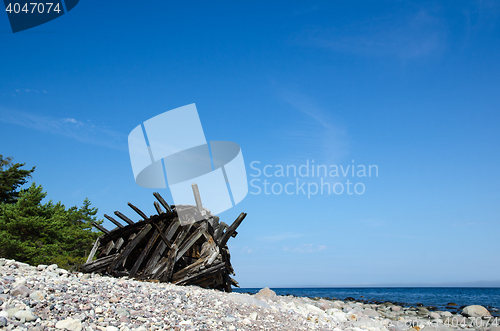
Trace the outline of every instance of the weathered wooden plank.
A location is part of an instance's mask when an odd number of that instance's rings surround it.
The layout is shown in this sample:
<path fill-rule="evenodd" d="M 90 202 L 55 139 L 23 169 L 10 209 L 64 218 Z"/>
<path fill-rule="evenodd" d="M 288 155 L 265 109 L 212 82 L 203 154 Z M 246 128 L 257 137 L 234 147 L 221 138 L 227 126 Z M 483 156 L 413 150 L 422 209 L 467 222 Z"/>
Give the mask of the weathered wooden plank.
<path fill-rule="evenodd" d="M 229 226 L 224 222 L 220 222 L 220 223 L 216 230 L 215 229 L 214 238 L 215 240 L 219 241 L 223 234 L 223 231 L 227 229 Z"/>
<path fill-rule="evenodd" d="M 188 275 L 196 272 L 196 270 L 202 266 L 206 260 L 207 256 L 203 257 L 202 257 L 190 265 L 176 272 L 172 277 L 172 281 L 177 281 L 187 276 Z"/>
<path fill-rule="evenodd" d="M 87 263 L 91 262 L 100 245 L 100 239 L 102 237 L 97 238 L 94 244 L 92 249 L 91 250 L 87 259 L 86 262 Z"/>
<path fill-rule="evenodd" d="M 141 253 L 139 257 L 136 261 L 129 274 L 129 277 L 134 277 L 142 263 L 144 259 L 148 254 L 150 250 L 159 237 L 161 232 L 166 224 L 163 221 L 159 226 L 155 224 L 153 225 L 157 227 L 157 228 L 154 232 L 151 238 L 146 246 Z"/>
<path fill-rule="evenodd" d="M 230 274 L 233 274 L 234 276 L 234 270 L 230 262 L 230 256 L 228 248 L 227 250 L 227 245 L 226 247 L 220 248 L 220 254 L 222 255 L 222 259 L 224 262 L 226 267 L 226 271 Z"/>
<path fill-rule="evenodd" d="M 175 263 L 176 259 L 176 257 L 178 254 L 178 249 L 176 245 L 174 244 L 171 248 L 167 256 L 167 259 L 164 273 L 163 274 L 159 280 L 163 281 L 164 282 L 168 282 L 171 280 Z"/>
<path fill-rule="evenodd" d="M 85 264 L 81 267 L 84 272 L 93 272 L 100 269 L 107 267 L 117 256 L 119 254 L 116 254 L 112 255 L 106 256 L 91 262 Z"/>
<path fill-rule="evenodd" d="M 159 234 L 161 238 L 166 245 L 167 247 L 171 248 L 172 244 L 170 242 L 166 237 L 165 235 L 159 228 L 155 223 L 154 225 L 159 232 Z"/>
<path fill-rule="evenodd" d="M 119 253 L 119 251 L 124 242 L 124 240 L 121 236 L 116 242 L 115 246 L 116 252 L 117 253 Z"/>
<path fill-rule="evenodd" d="M 152 228 L 151 224 L 146 224 L 139 234 L 138 234 L 114 260 L 109 267 L 109 271 L 113 271 L 119 264 L 123 262 L 137 245 Z"/>
<path fill-rule="evenodd" d="M 156 249 L 153 253 L 144 270 L 144 273 L 148 274 L 152 273 L 153 268 L 154 268 L 160 259 L 167 246 L 165 242 L 162 237 L 162 242 L 158 245 Z M 164 232 L 166 235 L 166 239 L 170 242 L 174 235 L 180 225 L 178 218 L 174 218 L 174 219 L 167 228 Z"/>
<path fill-rule="evenodd" d="M 164 272 L 164 268 L 166 265 L 167 261 L 167 257 L 162 257 L 162 258 L 158 264 L 153 269 L 151 274 L 151 278 L 156 279 L 158 279 L 159 274 L 160 275 Z M 150 275 L 146 274 L 144 275 L 141 276 L 143 277 L 147 277 Z"/>
<path fill-rule="evenodd" d="M 201 236 L 206 230 L 207 227 L 205 223 L 197 228 L 193 233 L 182 245 L 179 249 L 179 252 L 177 256 L 178 256 L 176 261 L 186 253 L 186 252 Z"/>
<path fill-rule="evenodd" d="M 183 227 L 182 228 L 175 241 L 175 243 L 178 247 L 181 246 L 185 238 L 191 229 L 192 228 L 192 224 L 190 224 Z"/>
<path fill-rule="evenodd" d="M 119 222 L 112 217 L 106 214 L 104 214 L 105 219 L 106 218 L 120 228 L 124 228 L 124 226 Z"/>
<path fill-rule="evenodd" d="M 95 222 L 92 221 L 92 225 L 98 229 L 106 234 L 108 234 L 111 232 L 109 231 L 105 228 Z"/>
<path fill-rule="evenodd" d="M 103 253 L 104 256 L 107 256 L 115 246 L 115 245 L 114 241 L 110 241 L 106 246 Z"/>
<path fill-rule="evenodd" d="M 146 214 L 140 210 L 140 209 L 129 202 L 126 204 L 130 207 L 145 220 L 149 219 L 148 218 Z"/>
<path fill-rule="evenodd" d="M 217 250 L 212 253 L 206 261 L 205 265 L 208 266 L 212 264 L 218 256 L 219 255 L 219 251 L 217 247 Z"/>
<path fill-rule="evenodd" d="M 198 211 L 201 214 L 199 215 L 205 216 L 205 213 L 203 209 L 201 198 L 197 184 L 194 183 L 190 186 L 192 186 L 193 193 L 194 195 L 195 201 Z"/>
<path fill-rule="evenodd" d="M 241 223 L 243 221 L 247 214 L 245 213 L 241 213 L 238 217 L 233 223 L 227 230 L 222 237 L 219 243 L 219 247 L 224 247 L 229 239 L 230 237 L 237 228 Z"/>
<path fill-rule="evenodd" d="M 240 287 L 238 282 L 234 279 L 232 277 L 228 277 L 230 278 L 231 285 L 232 285 L 239 288 Z"/>
<path fill-rule="evenodd" d="M 223 262 L 222 262 L 215 265 L 196 274 L 188 276 L 180 280 L 173 282 L 174 284 L 183 285 L 188 283 L 194 283 L 206 277 L 211 276 L 220 272 L 224 270 L 225 267 Z"/>
<path fill-rule="evenodd" d="M 123 220 L 130 225 L 136 224 L 133 221 L 120 212 L 119 211 L 115 211 L 114 214 Z"/>
<path fill-rule="evenodd" d="M 167 211 L 167 212 L 171 212 L 172 210 L 170 206 L 168 204 L 158 192 L 154 192 L 153 194 L 154 196 Z"/>
<path fill-rule="evenodd" d="M 154 206 L 158 214 L 162 214 L 165 213 L 162 209 L 159 203 L 155 201 L 154 202 Z"/>

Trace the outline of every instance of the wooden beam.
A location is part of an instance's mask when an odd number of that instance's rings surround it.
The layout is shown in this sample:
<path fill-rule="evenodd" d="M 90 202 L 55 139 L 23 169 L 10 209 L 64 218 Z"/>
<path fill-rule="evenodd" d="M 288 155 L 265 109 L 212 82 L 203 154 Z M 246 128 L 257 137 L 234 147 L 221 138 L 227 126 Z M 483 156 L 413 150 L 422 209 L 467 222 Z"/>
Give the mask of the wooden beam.
<path fill-rule="evenodd" d="M 192 228 L 192 224 L 190 224 L 183 227 L 182 228 L 175 241 L 175 243 L 178 247 L 182 245 L 182 243 L 187 235 L 191 229 Z"/>
<path fill-rule="evenodd" d="M 168 204 L 158 192 L 154 192 L 153 194 L 154 196 L 167 211 L 167 212 L 171 212 L 172 210 L 170 206 Z"/>
<path fill-rule="evenodd" d="M 158 214 L 162 214 L 165 213 L 158 202 L 156 201 L 154 201 L 154 206 Z"/>
<path fill-rule="evenodd" d="M 109 231 L 105 228 L 93 221 L 92 220 L 92 225 L 98 229 L 106 234 L 108 234 L 111 232 Z"/>
<path fill-rule="evenodd" d="M 162 241 L 157 247 L 147 264 L 144 271 L 145 274 L 149 274 L 153 273 L 153 270 L 157 264 L 168 245 L 165 242 L 165 238 L 161 237 Z M 166 236 L 166 241 L 170 243 L 175 233 L 180 225 L 178 218 L 174 218 L 174 221 L 169 224 L 168 228 L 163 232 Z"/>
<path fill-rule="evenodd" d="M 184 255 L 185 252 L 200 238 L 204 231 L 206 231 L 207 226 L 205 222 L 202 225 L 198 227 L 194 233 L 185 241 L 179 249 L 179 251 L 177 255 L 177 260 Z"/>
<path fill-rule="evenodd" d="M 114 241 L 110 241 L 106 246 L 103 253 L 104 256 L 107 256 L 115 246 L 115 245 Z"/>
<path fill-rule="evenodd" d="M 87 259 L 86 263 L 88 263 L 92 261 L 95 254 L 100 245 L 100 239 L 102 237 L 100 237 L 98 238 L 97 238 L 93 246 Z"/>
<path fill-rule="evenodd" d="M 154 244 L 159 237 L 166 223 L 162 222 L 158 228 L 158 225 L 154 224 L 155 227 L 157 227 L 148 243 L 141 253 L 139 257 L 136 261 L 129 274 L 129 277 L 134 277 L 142 263 L 144 259 L 147 255 Z"/>
<path fill-rule="evenodd" d="M 82 270 L 85 272 L 92 272 L 97 271 L 97 270 L 106 268 L 116 257 L 119 254 L 116 254 L 112 255 L 106 256 L 86 264 L 82 265 Z"/>
<path fill-rule="evenodd" d="M 201 214 L 199 215 L 205 216 L 205 213 L 203 209 L 201 198 L 197 184 L 194 183 L 190 186 L 192 186 L 193 193 L 194 195 L 195 201 L 198 211 Z"/>
<path fill-rule="evenodd" d="M 163 241 L 166 245 L 168 247 L 171 249 L 172 245 L 164 234 L 158 226 L 159 225 L 154 224 L 155 228 L 156 226 L 157 231 L 159 231 L 159 234 Z"/>
<path fill-rule="evenodd" d="M 189 283 L 193 283 L 202 279 L 208 276 L 211 276 L 216 274 L 222 271 L 225 267 L 223 262 L 222 262 L 215 265 L 196 274 L 188 276 L 180 280 L 173 282 L 174 284 L 183 285 L 189 282 Z"/>
<path fill-rule="evenodd" d="M 243 221 L 247 214 L 245 213 L 241 213 L 238 217 L 233 223 L 227 230 L 222 237 L 219 244 L 219 248 L 220 246 L 221 248 L 225 246 L 230 237 L 237 228 L 241 223 Z"/>
<path fill-rule="evenodd" d="M 214 238 L 215 240 L 219 241 L 223 234 L 223 231 L 227 229 L 229 226 L 224 222 L 220 222 L 220 223 L 216 230 L 215 229 Z"/>
<path fill-rule="evenodd" d="M 140 210 L 140 209 L 129 202 L 126 204 L 130 207 L 145 220 L 149 219 L 148 218 L 146 214 Z"/>
<path fill-rule="evenodd" d="M 109 271 L 112 271 L 122 263 L 128 256 L 137 245 L 152 228 L 151 224 L 146 224 L 146 225 L 140 232 L 126 247 L 113 261 L 109 267 Z"/>
<path fill-rule="evenodd" d="M 121 236 L 116 242 L 115 245 L 116 253 L 119 253 L 119 249 L 120 249 L 124 242 L 124 240 Z"/>
<path fill-rule="evenodd" d="M 105 219 L 106 218 L 120 228 L 124 228 L 124 226 L 119 222 L 110 216 L 106 214 L 104 214 Z"/>
<path fill-rule="evenodd" d="M 159 280 L 163 281 L 164 282 L 170 282 L 170 281 L 172 277 L 174 267 L 176 259 L 176 257 L 178 254 L 178 249 L 176 245 L 174 244 L 170 250 L 167 256 L 166 264 L 164 273 L 163 274 Z"/>
<path fill-rule="evenodd" d="M 132 220 L 127 217 L 120 212 L 119 211 L 115 211 L 114 214 L 123 220 L 130 225 L 136 224 L 132 221 Z"/>
<path fill-rule="evenodd" d="M 193 273 L 197 268 L 201 267 L 202 264 L 203 266 L 205 262 L 207 258 L 208 257 L 202 257 L 190 265 L 178 271 L 173 275 L 171 280 L 173 281 L 177 281 L 187 276 L 188 275 Z"/>

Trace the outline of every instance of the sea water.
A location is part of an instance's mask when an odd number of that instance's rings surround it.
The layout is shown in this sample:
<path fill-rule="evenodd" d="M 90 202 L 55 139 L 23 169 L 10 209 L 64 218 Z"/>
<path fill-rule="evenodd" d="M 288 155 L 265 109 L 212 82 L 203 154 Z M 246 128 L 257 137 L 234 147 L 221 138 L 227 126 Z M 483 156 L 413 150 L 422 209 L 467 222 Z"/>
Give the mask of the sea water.
<path fill-rule="evenodd" d="M 485 307 L 495 316 L 500 315 L 500 288 L 476 287 L 368 287 L 364 288 L 271 288 L 279 295 L 288 295 L 301 296 L 313 298 L 317 297 L 333 299 L 344 300 L 349 297 L 353 298 L 358 301 L 381 302 L 389 301 L 404 306 L 416 306 L 420 304 L 427 307 L 435 307 L 439 310 L 457 312 L 453 307 L 457 308 L 460 313 L 460 307 L 471 305 L 480 305 Z M 260 289 L 254 288 L 242 288 L 240 289 L 235 289 L 235 292 L 248 293 L 257 293 Z M 457 306 L 448 306 L 449 303 L 453 303 Z"/>

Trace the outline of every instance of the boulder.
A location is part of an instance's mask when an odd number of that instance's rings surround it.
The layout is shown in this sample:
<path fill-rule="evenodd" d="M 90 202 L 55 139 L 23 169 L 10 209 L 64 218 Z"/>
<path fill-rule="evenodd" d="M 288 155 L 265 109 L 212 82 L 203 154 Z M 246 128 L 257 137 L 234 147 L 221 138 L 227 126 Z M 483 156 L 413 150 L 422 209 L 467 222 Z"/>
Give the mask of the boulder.
<path fill-rule="evenodd" d="M 490 316 L 490 314 L 488 310 L 484 307 L 479 305 L 472 305 L 465 307 L 462 312 L 462 315 L 468 317 L 477 317 Z"/>
<path fill-rule="evenodd" d="M 451 312 L 447 311 L 442 311 L 444 312 L 440 312 L 440 315 L 443 317 L 452 317 L 453 315 Z"/>
<path fill-rule="evenodd" d="M 364 315 L 365 315 L 369 317 L 379 317 L 382 315 L 376 311 L 372 309 L 366 309 L 363 311 Z"/>
<path fill-rule="evenodd" d="M 277 296 L 276 293 L 267 287 L 262 289 L 258 292 L 258 293 L 254 295 L 255 298 L 261 300 L 276 300 Z"/>
<path fill-rule="evenodd" d="M 255 306 L 266 308 L 270 308 L 269 304 L 268 304 L 264 301 L 251 296 L 237 293 L 232 293 L 228 295 L 228 299 L 236 303 L 244 303 Z"/>
<path fill-rule="evenodd" d="M 426 316 L 430 313 L 428 309 L 424 307 L 418 307 L 417 309 L 417 313 L 418 315 L 422 315 Z"/>
<path fill-rule="evenodd" d="M 53 264 L 48 266 L 44 269 L 47 271 L 53 271 L 57 269 L 58 269 L 58 265 L 57 264 Z"/>
<path fill-rule="evenodd" d="M 308 304 L 305 306 L 308 311 L 313 314 L 323 314 L 324 312 L 323 310 L 315 306 Z"/>
<path fill-rule="evenodd" d="M 442 316 L 439 313 L 435 312 L 431 312 L 429 315 L 430 318 L 433 319 L 438 319 Z"/>

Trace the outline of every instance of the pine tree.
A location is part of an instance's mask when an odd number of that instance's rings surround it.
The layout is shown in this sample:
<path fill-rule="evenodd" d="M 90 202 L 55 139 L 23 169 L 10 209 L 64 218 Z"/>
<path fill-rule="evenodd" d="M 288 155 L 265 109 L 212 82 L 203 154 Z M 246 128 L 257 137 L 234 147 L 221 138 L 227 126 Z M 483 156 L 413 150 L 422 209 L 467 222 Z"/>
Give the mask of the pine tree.
<path fill-rule="evenodd" d="M 16 192 L 17 188 L 26 182 L 26 179 L 35 169 L 27 170 L 18 169 L 25 164 L 12 165 L 11 158 L 3 159 L 0 155 L 1 160 L 0 177 L 0 197 L 4 198 L 0 203 L 0 257 L 5 257 L 28 263 L 32 265 L 57 263 L 61 267 L 75 270 L 84 262 L 94 242 L 102 232 L 94 231 L 91 222 L 95 222 L 101 225 L 102 221 L 96 218 L 97 208 L 92 207 L 90 201 L 86 198 L 83 202 L 83 206 L 66 208 L 61 202 L 55 203 L 51 200 L 45 203 L 41 202 L 47 195 L 42 186 L 34 183 L 27 189 Z M 5 165 L 10 166 L 6 171 L 2 170 Z M 7 181 L 3 181 L 6 177 Z"/>
<path fill-rule="evenodd" d="M 28 177 L 31 177 L 31 173 L 35 170 L 35 166 L 30 170 L 19 169 L 25 165 L 25 163 L 20 163 L 12 164 L 12 157 L 3 158 L 3 155 L 0 155 L 0 203 L 15 203 L 19 193 L 17 189 L 26 183 Z M 4 169 L 5 166 L 8 169 Z"/>

